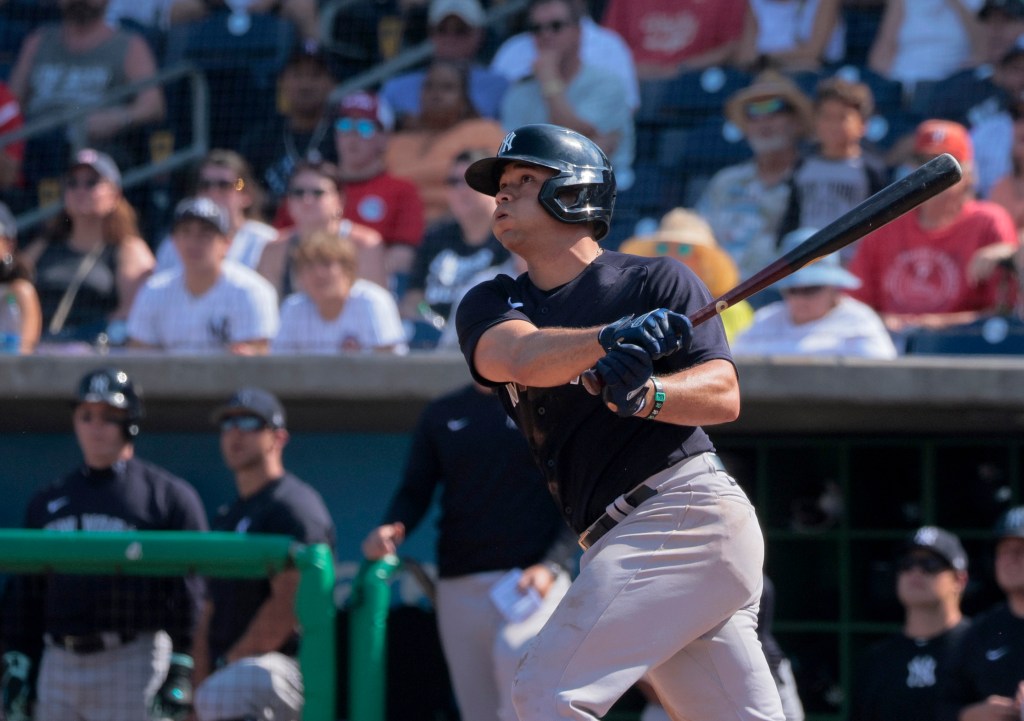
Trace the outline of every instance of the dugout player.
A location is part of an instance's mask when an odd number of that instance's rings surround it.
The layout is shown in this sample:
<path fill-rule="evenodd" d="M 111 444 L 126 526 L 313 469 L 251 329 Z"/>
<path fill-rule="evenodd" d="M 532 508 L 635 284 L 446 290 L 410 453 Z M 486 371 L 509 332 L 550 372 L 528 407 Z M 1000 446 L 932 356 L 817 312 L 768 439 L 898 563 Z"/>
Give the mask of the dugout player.
<path fill-rule="evenodd" d="M 939 692 L 943 676 L 954 661 L 955 650 L 971 623 L 961 613 L 960 602 L 967 584 L 968 558 L 957 536 L 943 529 L 927 525 L 917 530 L 902 550 L 897 562 L 896 594 L 905 611 L 903 632 L 883 640 L 870 647 L 861 659 L 861 668 L 852 697 L 853 710 L 851 718 L 861 721 L 935 721 L 937 712 Z"/>
<path fill-rule="evenodd" d="M 995 581 L 1006 596 L 1006 601 L 975 617 L 953 657 L 953 662 L 947 679 L 940 689 L 940 706 L 937 718 L 941 721 L 1019 721 L 1022 717 L 1022 700 L 1024 696 L 1024 506 L 1018 506 L 1005 513 L 995 528 Z"/>
<path fill-rule="evenodd" d="M 430 402 L 422 414 L 414 434 L 402 483 L 385 512 L 384 523 L 371 531 L 361 544 L 365 556 L 373 560 L 393 552 L 425 516 L 439 486 L 441 511 L 437 552 L 439 572 L 436 594 L 437 625 L 462 719 L 477 721 L 517 721 L 510 696 L 515 669 L 525 645 L 536 635 L 570 585 L 567 569 L 577 553 L 575 541 L 552 503 L 523 438 L 492 391 L 472 383 Z M 524 569 L 518 584 L 521 589 L 533 588 L 542 600 L 534 612 L 523 618 L 505 618 L 490 598 L 491 589 L 513 568 Z"/>
<path fill-rule="evenodd" d="M 45 577 L 19 577 L 12 582 L 4 601 L 2 626 L 4 646 L 3 699 L 7 720 L 27 719 L 32 672 L 40 656 L 33 717 L 37 721 L 66 721 L 77 718 L 128 721 L 186 717 L 191 706 L 192 635 L 202 597 L 200 580 L 141 576 L 53 575 Z M 135 456 L 134 445 L 143 411 L 140 390 L 122 369 L 104 368 L 88 372 L 80 381 L 72 414 L 75 435 L 84 459 L 81 465 L 31 498 L 25 516 L 25 528 L 65 532 L 207 530 L 207 518 L 199 496 L 190 484 Z"/>
<path fill-rule="evenodd" d="M 470 289 L 456 312 L 460 343 L 475 379 L 495 388 L 527 438 L 558 506 L 585 548 L 579 576 L 526 653 L 516 677 L 512 700 L 521 721 L 597 719 L 636 681 L 646 677 L 673 718 L 784 719 L 779 696 L 755 633 L 765 545 L 752 504 L 723 466 L 701 425 L 729 422 L 739 415 L 739 384 L 721 323 L 717 318 L 693 330 L 684 315 L 710 302 L 710 293 L 690 269 L 670 258 L 644 258 L 603 250 L 598 242 L 608 233 L 615 196 L 615 177 L 605 154 L 589 139 L 562 127 L 540 124 L 519 127 L 507 134 L 495 157 L 476 161 L 465 173 L 471 187 L 496 197 L 492 228 L 504 246 L 526 259 L 528 272 L 515 279 L 503 275 Z M 588 393 L 579 376 L 594 366 L 605 384 L 598 397 Z"/>
<path fill-rule="evenodd" d="M 296 569 L 285 570 L 268 579 L 207 579 L 208 596 L 196 636 L 197 687 L 194 705 L 198 721 L 265 719 L 299 721 L 304 701 L 302 678 L 297 658 L 299 631 L 294 605 L 300 575 Z M 289 438 L 284 410 L 278 399 L 264 389 L 250 387 L 239 389 L 225 404 L 215 410 L 211 419 L 220 429 L 220 446 L 225 465 L 233 472 L 238 497 L 231 505 L 220 508 L 211 525 L 214 530 L 253 534 L 285 534 L 304 544 L 326 543 L 335 547 L 335 527 L 319 493 L 285 469 L 282 455 Z"/>

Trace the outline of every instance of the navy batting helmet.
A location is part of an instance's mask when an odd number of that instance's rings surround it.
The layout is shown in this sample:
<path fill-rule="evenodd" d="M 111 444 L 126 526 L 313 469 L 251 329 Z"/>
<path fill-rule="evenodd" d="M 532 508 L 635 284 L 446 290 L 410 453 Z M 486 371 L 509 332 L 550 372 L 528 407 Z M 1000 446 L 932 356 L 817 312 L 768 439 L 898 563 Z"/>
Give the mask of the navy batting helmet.
<path fill-rule="evenodd" d="M 595 226 L 594 238 L 599 240 L 608 234 L 616 193 L 616 185 L 613 170 L 605 153 L 590 139 L 572 130 L 551 124 L 533 124 L 519 127 L 507 134 L 496 156 L 479 160 L 468 167 L 465 176 L 468 184 L 477 191 L 492 196 L 498 193 L 498 183 L 503 168 L 510 163 L 521 162 L 556 170 L 555 175 L 545 181 L 539 193 L 539 201 L 550 214 L 562 222 L 573 223 L 593 222 Z"/>
<path fill-rule="evenodd" d="M 112 407 L 127 410 L 127 416 L 125 428 L 126 436 L 133 437 L 139 433 L 139 422 L 143 416 L 143 409 L 140 389 L 133 383 L 125 371 L 115 368 L 102 368 L 90 372 L 83 376 L 79 384 L 77 403 L 93 402 L 104 403 Z"/>

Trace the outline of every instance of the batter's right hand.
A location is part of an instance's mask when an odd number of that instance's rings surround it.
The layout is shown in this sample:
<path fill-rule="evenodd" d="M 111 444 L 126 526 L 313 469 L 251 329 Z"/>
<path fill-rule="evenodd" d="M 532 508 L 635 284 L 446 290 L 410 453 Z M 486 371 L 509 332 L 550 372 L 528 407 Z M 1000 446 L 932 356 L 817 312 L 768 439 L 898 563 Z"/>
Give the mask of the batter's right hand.
<path fill-rule="evenodd" d="M 627 417 L 636 415 L 646 406 L 648 389 L 645 385 L 653 373 L 653 363 L 651 358 L 641 347 L 630 344 L 623 344 L 612 350 L 597 362 L 596 370 L 605 384 L 602 391 L 602 399 L 618 416 Z"/>
<path fill-rule="evenodd" d="M 8 651 L 2 655 L 2 678 L 0 678 L 0 689 L 2 689 L 2 702 L 4 717 L 8 721 L 27 721 L 31 718 L 29 704 L 29 698 L 31 690 L 29 679 L 31 667 L 31 660 L 23 653 L 16 651 Z"/>
<path fill-rule="evenodd" d="M 403 523 L 397 522 L 395 523 L 381 525 L 369 533 L 362 543 L 362 552 L 367 559 L 373 561 L 388 555 L 396 555 L 398 546 L 405 540 L 405 527 Z"/>
<path fill-rule="evenodd" d="M 686 316 L 660 307 L 636 317 L 627 316 L 603 327 L 599 333 L 599 342 L 606 351 L 610 351 L 619 344 L 631 344 L 644 349 L 655 360 L 666 356 L 688 347 L 692 337 L 692 324 Z"/>

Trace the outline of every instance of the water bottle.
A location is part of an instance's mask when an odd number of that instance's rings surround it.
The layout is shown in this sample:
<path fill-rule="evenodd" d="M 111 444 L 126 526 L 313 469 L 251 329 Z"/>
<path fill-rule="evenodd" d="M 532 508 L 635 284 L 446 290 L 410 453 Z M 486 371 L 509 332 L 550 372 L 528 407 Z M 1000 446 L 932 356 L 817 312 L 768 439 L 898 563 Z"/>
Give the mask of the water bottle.
<path fill-rule="evenodd" d="M 20 354 L 21 342 L 21 309 L 13 293 L 8 292 L 3 295 L 3 301 L 0 307 L 0 353 L 7 354 Z"/>

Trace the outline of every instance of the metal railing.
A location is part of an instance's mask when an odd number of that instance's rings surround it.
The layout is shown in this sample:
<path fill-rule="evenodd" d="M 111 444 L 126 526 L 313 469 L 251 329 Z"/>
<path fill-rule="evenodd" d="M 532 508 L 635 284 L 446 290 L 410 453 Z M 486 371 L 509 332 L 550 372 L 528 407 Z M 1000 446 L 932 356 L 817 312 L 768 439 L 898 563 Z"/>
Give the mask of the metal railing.
<path fill-rule="evenodd" d="M 153 178 L 189 165 L 205 155 L 209 149 L 209 90 L 205 76 L 200 69 L 189 63 L 181 63 L 163 70 L 153 76 L 117 88 L 92 101 L 64 110 L 54 112 L 26 124 L 17 130 L 0 135 L 0 149 L 15 142 L 32 138 L 61 127 L 82 124 L 91 112 L 125 101 L 142 90 L 155 85 L 164 86 L 181 79 L 187 79 L 190 84 L 190 111 L 191 141 L 186 147 L 175 149 L 165 157 L 146 164 L 130 168 L 122 173 L 122 186 L 127 189 L 140 185 Z M 59 201 L 26 210 L 15 218 L 19 231 L 29 228 L 59 213 L 63 206 Z M 72 136 L 84 138 L 84 132 L 74 132 Z"/>

